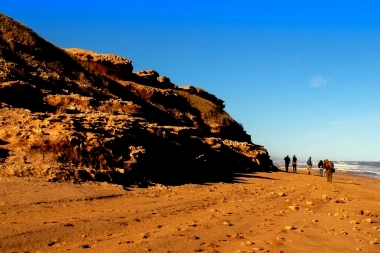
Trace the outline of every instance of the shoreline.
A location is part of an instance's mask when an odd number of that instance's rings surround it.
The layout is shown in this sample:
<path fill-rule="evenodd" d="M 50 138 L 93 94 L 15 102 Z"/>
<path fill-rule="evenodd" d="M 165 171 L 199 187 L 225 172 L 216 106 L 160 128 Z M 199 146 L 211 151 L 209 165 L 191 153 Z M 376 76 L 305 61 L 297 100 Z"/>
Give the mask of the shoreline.
<path fill-rule="evenodd" d="M 189 184 L 178 186 L 157 185 L 149 188 L 127 188 L 105 183 L 85 183 L 81 184 L 61 183 L 51 183 L 43 180 L 30 178 L 0 178 L 0 252 L 38 251 L 61 252 L 65 251 L 78 252 L 85 250 L 91 252 L 254 252 L 317 252 L 321 250 L 328 253 L 361 251 L 366 252 L 379 252 L 380 245 L 380 180 L 338 172 L 334 173 L 333 182 L 329 183 L 317 174 L 300 173 L 266 172 L 239 174 L 234 183 Z"/>
<path fill-rule="evenodd" d="M 333 178 L 335 174 L 341 175 L 339 174 L 345 175 L 349 175 L 354 176 L 367 178 L 372 179 L 376 179 L 380 180 L 380 177 L 372 177 L 359 172 L 358 173 L 345 171 L 341 170 L 338 170 L 333 174 Z M 314 175 L 319 175 L 319 168 L 312 168 L 312 174 Z M 277 167 L 280 172 L 285 172 L 285 166 L 282 165 Z M 297 166 L 297 171 L 306 171 L 307 169 L 306 167 L 302 167 L 298 168 Z M 290 166 L 289 169 L 288 173 L 293 173 L 292 169 Z M 314 171 L 314 174 L 313 173 Z"/>

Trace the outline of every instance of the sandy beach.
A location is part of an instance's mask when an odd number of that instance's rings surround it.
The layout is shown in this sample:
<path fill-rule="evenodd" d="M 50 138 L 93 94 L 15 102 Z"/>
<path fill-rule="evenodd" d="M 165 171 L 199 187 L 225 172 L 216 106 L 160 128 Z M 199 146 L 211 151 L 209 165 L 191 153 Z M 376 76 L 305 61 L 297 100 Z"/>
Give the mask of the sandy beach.
<path fill-rule="evenodd" d="M 238 175 L 234 183 L 222 183 L 199 185 L 166 186 L 160 185 L 147 188 L 125 188 L 121 186 L 104 183 L 86 183 L 82 184 L 54 183 L 32 178 L 0 178 L 0 252 L 212 252 L 380 252 L 380 180 L 350 175 L 337 172 L 333 177 L 333 183 L 326 182 L 326 178 L 319 176 L 315 168 L 312 175 L 306 175 L 306 170 L 300 170 L 297 174 L 284 172 L 244 174 Z"/>

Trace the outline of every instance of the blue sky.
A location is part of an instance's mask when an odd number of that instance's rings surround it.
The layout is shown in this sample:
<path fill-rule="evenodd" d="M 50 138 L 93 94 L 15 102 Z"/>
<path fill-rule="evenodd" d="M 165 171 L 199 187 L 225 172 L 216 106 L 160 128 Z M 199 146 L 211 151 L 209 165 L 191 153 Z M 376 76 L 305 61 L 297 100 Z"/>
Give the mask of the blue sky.
<path fill-rule="evenodd" d="M 191 85 L 203 88 L 225 101 L 227 112 L 243 125 L 252 138 L 253 142 L 264 146 L 273 158 L 282 158 L 286 155 L 296 155 L 301 160 L 311 156 L 315 159 L 380 161 L 380 105 L 379 101 L 380 87 L 380 2 L 374 1 L 286 1 L 224 0 L 212 1 L 184 0 L 180 1 L 126 0 L 91 1 L 83 0 L 26 1 L 1 0 L 0 11 L 28 26 L 43 37 L 59 47 L 77 47 L 103 53 L 114 53 L 132 60 L 135 71 L 146 69 L 153 69 L 168 77 L 178 86 Z"/>

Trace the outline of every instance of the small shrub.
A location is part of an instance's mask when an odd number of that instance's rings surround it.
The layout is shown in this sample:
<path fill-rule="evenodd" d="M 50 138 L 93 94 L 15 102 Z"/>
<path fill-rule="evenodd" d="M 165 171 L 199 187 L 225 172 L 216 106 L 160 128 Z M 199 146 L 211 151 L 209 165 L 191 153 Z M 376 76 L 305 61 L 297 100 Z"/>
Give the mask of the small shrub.
<path fill-rule="evenodd" d="M 216 124 L 228 126 L 234 122 L 235 122 L 231 116 L 223 110 L 223 107 L 215 104 L 214 103 L 195 94 L 192 94 L 188 92 L 179 90 L 175 92 L 177 92 L 188 100 L 191 106 L 199 110 L 200 113 L 203 120 L 208 124 Z"/>
<path fill-rule="evenodd" d="M 58 115 L 61 115 L 66 113 L 66 108 L 62 106 L 59 106 L 56 111 L 57 116 Z"/>
<path fill-rule="evenodd" d="M 108 114 L 114 115 L 117 111 L 118 112 L 126 114 L 137 114 L 141 109 L 141 107 L 128 101 L 120 101 L 116 100 L 112 101 L 113 100 L 109 101 L 108 101 L 101 106 L 100 105 L 99 110 Z"/>

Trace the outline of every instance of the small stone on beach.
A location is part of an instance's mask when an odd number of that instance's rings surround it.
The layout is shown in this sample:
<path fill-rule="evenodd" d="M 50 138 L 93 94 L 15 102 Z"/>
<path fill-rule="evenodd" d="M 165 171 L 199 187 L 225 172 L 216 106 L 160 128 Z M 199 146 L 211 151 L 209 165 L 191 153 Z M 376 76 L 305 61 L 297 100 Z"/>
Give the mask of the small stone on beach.
<path fill-rule="evenodd" d="M 231 223 L 229 221 L 225 221 L 224 220 L 223 225 L 231 226 Z"/>
<path fill-rule="evenodd" d="M 296 210 L 296 211 L 300 208 L 297 206 L 291 205 L 293 206 L 288 206 L 288 208 L 290 208 L 292 210 Z"/>

